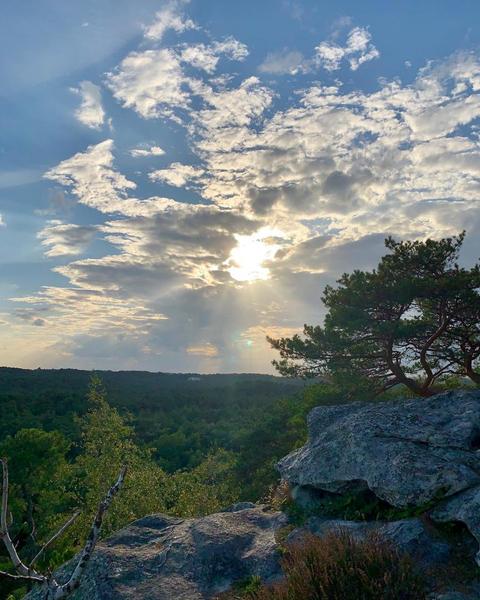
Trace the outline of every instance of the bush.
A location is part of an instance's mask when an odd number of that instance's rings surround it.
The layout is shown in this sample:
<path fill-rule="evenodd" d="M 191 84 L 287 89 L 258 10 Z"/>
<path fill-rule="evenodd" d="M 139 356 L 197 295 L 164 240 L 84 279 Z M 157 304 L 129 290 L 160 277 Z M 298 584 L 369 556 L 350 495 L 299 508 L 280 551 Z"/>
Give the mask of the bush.
<path fill-rule="evenodd" d="M 279 583 L 250 592 L 246 597 L 252 600 L 424 600 L 426 596 L 424 581 L 416 571 L 409 556 L 399 554 L 393 546 L 374 534 L 363 541 L 358 541 L 345 531 L 340 531 L 321 538 L 310 535 L 301 542 L 288 548 L 282 562 L 282 568 L 285 578 Z"/>

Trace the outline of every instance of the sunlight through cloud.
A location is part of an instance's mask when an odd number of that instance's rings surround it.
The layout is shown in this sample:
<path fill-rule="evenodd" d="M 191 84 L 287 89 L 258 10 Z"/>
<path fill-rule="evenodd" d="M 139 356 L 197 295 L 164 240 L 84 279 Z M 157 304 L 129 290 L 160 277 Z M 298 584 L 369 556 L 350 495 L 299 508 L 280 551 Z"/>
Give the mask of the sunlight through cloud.
<path fill-rule="evenodd" d="M 228 270 L 230 274 L 235 280 L 243 282 L 249 282 L 269 279 L 270 275 L 270 270 L 264 266 L 265 262 L 273 260 L 280 247 L 280 245 L 271 239 L 280 237 L 279 232 L 268 228 L 264 228 L 251 235 L 244 235 L 234 234 L 238 244 L 233 249 L 227 262 L 231 266 Z"/>

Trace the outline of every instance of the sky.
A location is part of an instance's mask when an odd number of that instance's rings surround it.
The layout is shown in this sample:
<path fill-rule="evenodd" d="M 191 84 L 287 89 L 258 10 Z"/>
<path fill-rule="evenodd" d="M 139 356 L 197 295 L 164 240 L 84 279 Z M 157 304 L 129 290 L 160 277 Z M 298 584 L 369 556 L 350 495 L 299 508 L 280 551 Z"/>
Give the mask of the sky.
<path fill-rule="evenodd" d="M 322 323 L 322 289 L 347 271 L 373 268 L 384 253 L 384 238 L 409 239 L 440 238 L 467 230 L 462 261 L 470 264 L 480 255 L 480 3 L 476 0 L 405 0 L 401 2 L 327 0 L 190 0 L 84 0 L 75 3 L 62 0 L 2 0 L 0 40 L 0 365 L 34 368 L 138 369 L 180 372 L 272 372 L 273 352 L 264 338 L 295 334 L 307 323 Z"/>

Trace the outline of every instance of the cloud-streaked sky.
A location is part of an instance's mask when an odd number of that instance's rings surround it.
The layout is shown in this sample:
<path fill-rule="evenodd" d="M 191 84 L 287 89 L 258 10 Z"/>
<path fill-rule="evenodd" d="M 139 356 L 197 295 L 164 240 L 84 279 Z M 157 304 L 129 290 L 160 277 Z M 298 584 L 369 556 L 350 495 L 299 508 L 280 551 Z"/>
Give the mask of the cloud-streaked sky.
<path fill-rule="evenodd" d="M 0 364 L 13 366 L 142 369 L 170 371 L 272 371 L 265 335 L 292 334 L 305 323 L 322 320 L 321 291 L 344 271 L 373 267 L 383 252 L 383 237 L 439 237 L 468 230 L 463 259 L 468 262 L 480 255 L 480 4 L 475 0 L 382 2 L 274 0 L 231 2 L 216 0 L 85 0 L 75 3 L 53 0 L 4 1 L 0 29 Z"/>

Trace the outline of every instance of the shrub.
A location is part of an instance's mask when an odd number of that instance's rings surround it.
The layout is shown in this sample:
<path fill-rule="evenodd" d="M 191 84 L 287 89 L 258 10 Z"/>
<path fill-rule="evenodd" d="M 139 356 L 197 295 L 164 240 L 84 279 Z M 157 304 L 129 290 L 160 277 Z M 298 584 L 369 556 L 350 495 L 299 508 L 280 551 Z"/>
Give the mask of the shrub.
<path fill-rule="evenodd" d="M 289 547 L 282 561 L 282 569 L 285 577 L 280 583 L 262 587 L 257 591 L 250 592 L 246 597 L 252 600 L 424 600 L 426 596 L 424 581 L 415 569 L 412 561 L 408 556 L 399 554 L 393 546 L 374 534 L 362 541 L 357 540 L 344 530 L 319 538 L 309 534 L 302 542 Z"/>

